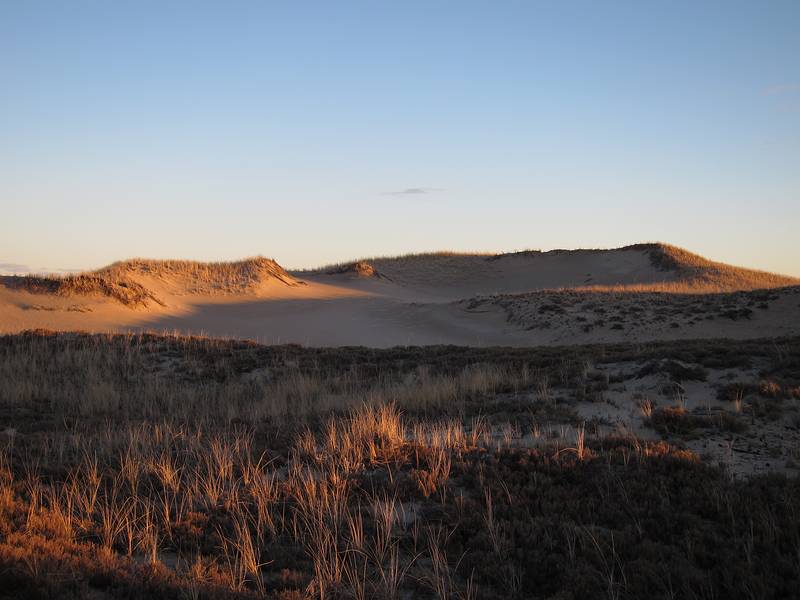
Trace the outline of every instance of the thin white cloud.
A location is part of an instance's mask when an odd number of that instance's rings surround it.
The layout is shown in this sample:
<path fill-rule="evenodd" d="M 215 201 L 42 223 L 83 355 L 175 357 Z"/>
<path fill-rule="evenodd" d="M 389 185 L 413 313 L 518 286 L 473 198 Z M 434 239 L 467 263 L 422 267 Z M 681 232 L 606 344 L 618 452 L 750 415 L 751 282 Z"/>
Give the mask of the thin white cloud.
<path fill-rule="evenodd" d="M 414 187 L 412 188 L 406 188 L 402 190 L 386 192 L 384 193 L 391 195 L 420 195 L 444 191 L 444 190 L 440 188 L 422 187 Z"/>
<path fill-rule="evenodd" d="M 64 274 L 75 273 L 79 271 L 75 269 L 49 268 L 45 267 L 35 268 L 23 264 L 7 262 L 0 262 L 0 276 L 19 275 L 42 274 Z"/>
<path fill-rule="evenodd" d="M 0 262 L 0 275 L 5 275 L 24 274 L 32 272 L 32 270 L 29 266 L 21 264 L 6 262 Z"/>

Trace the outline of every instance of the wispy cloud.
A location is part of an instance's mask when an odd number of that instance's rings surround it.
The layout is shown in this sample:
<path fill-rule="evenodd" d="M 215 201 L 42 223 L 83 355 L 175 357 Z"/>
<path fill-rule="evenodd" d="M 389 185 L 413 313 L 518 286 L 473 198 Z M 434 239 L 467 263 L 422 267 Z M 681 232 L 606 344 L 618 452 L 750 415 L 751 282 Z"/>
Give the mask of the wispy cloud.
<path fill-rule="evenodd" d="M 415 187 L 411 188 L 406 188 L 401 190 L 386 192 L 384 193 L 391 195 L 420 195 L 444 191 L 442 188 L 422 187 Z"/>
<path fill-rule="evenodd" d="M 29 273 L 33 270 L 29 266 L 21 264 L 5 262 L 0 262 L 0 275 L 9 275 L 21 273 Z"/>
<path fill-rule="evenodd" d="M 5 262 L 0 262 L 0 275 L 16 275 L 39 274 L 66 274 L 78 272 L 78 269 L 49 268 L 45 267 L 33 268 L 27 265 L 17 263 Z"/>
<path fill-rule="evenodd" d="M 769 87 L 764 90 L 764 94 L 770 96 L 776 96 L 780 95 L 800 93 L 800 83 L 788 83 L 786 84 L 782 84 L 774 85 Z"/>

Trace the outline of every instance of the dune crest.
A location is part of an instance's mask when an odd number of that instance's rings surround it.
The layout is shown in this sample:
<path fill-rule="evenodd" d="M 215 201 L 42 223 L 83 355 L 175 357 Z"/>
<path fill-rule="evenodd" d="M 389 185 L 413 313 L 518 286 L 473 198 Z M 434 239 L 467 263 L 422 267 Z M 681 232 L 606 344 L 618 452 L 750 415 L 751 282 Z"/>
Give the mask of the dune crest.
<path fill-rule="evenodd" d="M 234 262 L 135 259 L 119 262 L 91 272 L 64 276 L 0 277 L 0 333 L 32 329 L 107 331 L 177 330 L 261 340 L 270 343 L 294 343 L 331 346 L 354 345 L 381 347 L 412 344 L 517 345 L 599 342 L 724 336 L 743 338 L 800 333 L 799 279 L 718 263 L 668 244 L 648 243 L 607 250 L 595 249 L 535 251 L 493 254 L 443 252 L 357 260 L 313 270 L 289 272 L 272 259 L 256 257 Z"/>
<path fill-rule="evenodd" d="M 370 262 L 362 260 L 354 262 L 335 266 L 326 270 L 326 273 L 330 275 L 350 275 L 363 278 L 385 278 L 385 276 L 376 269 Z"/>
<path fill-rule="evenodd" d="M 761 289 L 769 289 L 800 284 L 800 279 L 770 272 L 739 267 L 709 260 L 682 248 L 663 243 L 647 243 L 629 246 L 623 249 L 643 250 L 647 253 L 654 267 L 660 270 L 677 274 L 680 284 L 684 284 L 687 289 L 683 290 L 676 286 L 663 290 L 668 292 L 697 291 L 706 293 L 743 291 Z"/>
<path fill-rule="evenodd" d="M 185 292 L 192 294 L 241 293 L 255 290 L 264 283 L 278 283 L 288 286 L 303 285 L 272 259 L 259 256 L 236 261 L 226 262 L 207 262 L 180 260 L 132 259 L 115 263 L 96 272 L 100 276 L 112 278 L 123 277 L 137 278 L 144 276 L 182 286 Z"/>
<path fill-rule="evenodd" d="M 193 295 L 235 294 L 257 291 L 262 285 L 274 282 L 288 286 L 298 286 L 303 284 L 289 274 L 275 261 L 260 256 L 232 262 L 204 262 L 180 260 L 133 259 L 117 262 L 92 272 L 71 275 L 9 276 L 0 278 L 0 283 L 7 288 L 35 294 L 63 297 L 80 296 L 109 298 L 131 308 L 146 308 L 154 304 L 165 306 L 161 297 L 165 290 Z M 159 283 L 159 290 L 152 289 L 154 281 Z"/>
<path fill-rule="evenodd" d="M 777 288 L 800 284 L 800 279 L 792 277 L 715 262 L 681 248 L 660 242 L 636 244 L 614 249 L 560 249 L 547 251 L 533 250 L 497 254 L 441 252 L 370 258 L 363 260 L 394 281 L 413 286 L 431 286 L 439 288 L 458 288 L 461 296 L 491 293 L 520 293 L 550 289 L 581 289 L 683 293 L 715 293 Z"/>
<path fill-rule="evenodd" d="M 129 279 L 120 277 L 114 279 L 102 275 L 89 273 L 85 274 L 58 276 L 8 276 L 0 277 L 0 284 L 12 290 L 28 292 L 32 294 L 49 295 L 59 297 L 81 296 L 110 298 L 124 305 L 132 308 L 149 306 L 151 302 L 161 305 L 164 304 L 154 293 L 138 283 Z"/>

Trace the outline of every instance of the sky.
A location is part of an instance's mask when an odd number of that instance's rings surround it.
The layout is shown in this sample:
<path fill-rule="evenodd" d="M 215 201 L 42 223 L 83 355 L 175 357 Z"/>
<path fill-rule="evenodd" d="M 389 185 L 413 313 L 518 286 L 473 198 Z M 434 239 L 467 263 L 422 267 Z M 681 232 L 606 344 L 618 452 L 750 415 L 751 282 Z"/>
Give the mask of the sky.
<path fill-rule="evenodd" d="M 0 271 L 88 269 L 129 257 L 229 260 L 255 255 L 271 256 L 287 268 L 310 267 L 359 257 L 444 249 L 468 251 L 611 247 L 646 241 L 665 241 L 724 262 L 800 275 L 800 1 L 655 2 L 415 1 L 328 2 L 1 1 L 0 6 Z"/>

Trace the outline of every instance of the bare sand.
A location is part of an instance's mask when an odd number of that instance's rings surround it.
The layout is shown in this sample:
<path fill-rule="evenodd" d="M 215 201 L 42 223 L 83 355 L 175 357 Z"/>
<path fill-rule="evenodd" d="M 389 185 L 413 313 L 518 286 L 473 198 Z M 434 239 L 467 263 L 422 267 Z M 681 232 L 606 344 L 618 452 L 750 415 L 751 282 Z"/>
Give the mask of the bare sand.
<path fill-rule="evenodd" d="M 679 273 L 656 266 L 647 251 L 636 249 L 605 251 L 575 251 L 533 252 L 492 256 L 470 255 L 430 255 L 370 261 L 376 273 L 368 277 L 358 272 L 293 272 L 292 283 L 272 277 L 240 292 L 210 291 L 173 272 L 136 271 L 129 277 L 149 290 L 164 304 L 130 307 L 111 298 L 94 295 L 60 295 L 33 293 L 0 284 L 0 333 L 12 333 L 27 329 L 102 331 L 165 331 L 245 338 L 271 344 L 294 343 L 312 346 L 366 345 L 375 347 L 439 344 L 511 346 L 720 337 L 749 338 L 800 334 L 800 287 L 778 288 L 765 293 L 747 292 L 736 294 L 650 294 L 585 290 L 585 286 L 632 286 L 675 282 Z"/>

